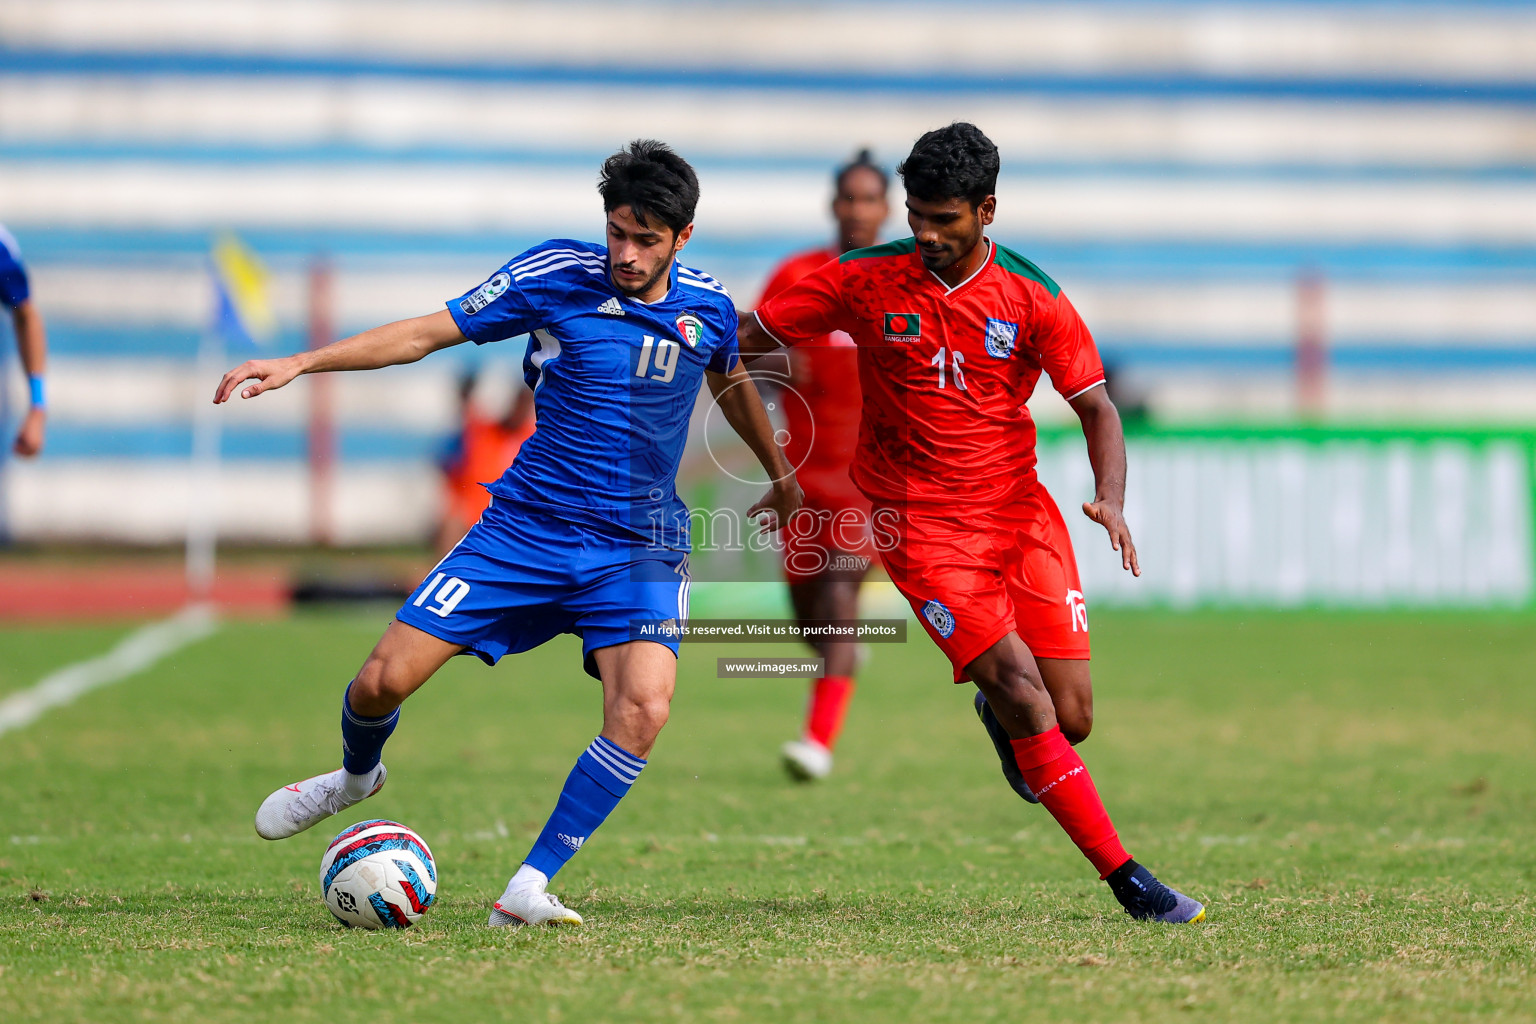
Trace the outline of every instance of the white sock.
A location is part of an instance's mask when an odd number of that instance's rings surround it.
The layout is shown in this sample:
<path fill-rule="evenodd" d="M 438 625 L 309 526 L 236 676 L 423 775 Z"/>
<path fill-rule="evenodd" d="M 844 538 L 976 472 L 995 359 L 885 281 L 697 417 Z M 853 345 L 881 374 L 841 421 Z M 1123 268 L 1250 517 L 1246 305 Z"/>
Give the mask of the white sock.
<path fill-rule="evenodd" d="M 549 879 L 544 873 L 524 862 L 519 868 L 510 881 L 507 888 L 508 892 L 532 890 L 542 893 L 546 890 Z"/>
<path fill-rule="evenodd" d="M 376 784 L 381 765 L 365 774 L 355 774 L 348 772 L 344 772 L 344 789 L 348 797 L 355 800 L 360 800 L 368 795 L 373 789 Z"/>

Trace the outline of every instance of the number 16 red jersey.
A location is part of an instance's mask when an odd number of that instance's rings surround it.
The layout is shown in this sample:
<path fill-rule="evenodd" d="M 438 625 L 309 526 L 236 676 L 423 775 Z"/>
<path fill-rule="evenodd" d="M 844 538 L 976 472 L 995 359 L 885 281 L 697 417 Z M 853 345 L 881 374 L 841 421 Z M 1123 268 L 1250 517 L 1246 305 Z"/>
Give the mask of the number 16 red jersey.
<path fill-rule="evenodd" d="M 1025 405 L 1043 370 L 1061 394 L 1070 399 L 1105 380 L 1101 360 L 1087 328 L 1054 281 L 1023 257 L 990 242 L 986 263 L 970 278 L 951 289 L 924 267 L 910 238 L 848 253 L 820 268 L 762 306 L 756 313 L 765 331 L 788 346 L 842 330 L 858 345 L 860 382 L 864 397 L 858 449 L 852 472 L 854 484 L 877 505 L 929 506 L 954 514 L 1012 503 L 1034 486 L 1036 428 Z"/>

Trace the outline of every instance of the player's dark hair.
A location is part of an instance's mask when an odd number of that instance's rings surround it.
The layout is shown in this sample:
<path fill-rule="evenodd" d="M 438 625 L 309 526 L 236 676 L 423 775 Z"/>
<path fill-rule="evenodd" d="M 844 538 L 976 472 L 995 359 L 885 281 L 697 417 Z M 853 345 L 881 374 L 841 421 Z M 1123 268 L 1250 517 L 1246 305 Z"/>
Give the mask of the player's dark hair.
<path fill-rule="evenodd" d="M 868 148 L 863 148 L 857 152 L 853 159 L 837 168 L 834 174 L 834 182 L 837 193 L 841 194 L 847 175 L 860 168 L 864 168 L 874 172 L 880 180 L 882 193 L 887 192 L 889 185 L 889 175 L 884 169 L 874 161 L 872 150 Z"/>
<path fill-rule="evenodd" d="M 606 214 L 622 206 L 629 206 L 639 224 L 650 226 L 649 218 L 654 217 L 677 233 L 693 221 L 699 195 L 699 184 L 693 168 L 667 145 L 655 140 L 642 139 L 633 141 L 624 149 L 610 156 L 602 165 L 598 185 Z"/>
<path fill-rule="evenodd" d="M 927 202 L 938 202 L 962 197 L 975 207 L 995 192 L 1000 163 L 997 147 L 975 125 L 965 122 L 956 122 L 945 127 L 927 132 L 916 141 L 910 154 L 897 168 L 910 195 Z"/>

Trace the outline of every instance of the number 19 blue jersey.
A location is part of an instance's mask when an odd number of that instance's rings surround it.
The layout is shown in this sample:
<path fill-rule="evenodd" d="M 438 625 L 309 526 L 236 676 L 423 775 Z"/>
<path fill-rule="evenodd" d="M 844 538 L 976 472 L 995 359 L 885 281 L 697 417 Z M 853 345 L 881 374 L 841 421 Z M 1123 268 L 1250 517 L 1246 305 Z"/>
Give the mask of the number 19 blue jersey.
<path fill-rule="evenodd" d="M 625 531 L 688 551 L 688 511 L 676 492 L 676 476 L 704 371 L 728 372 L 737 360 L 735 307 L 725 288 L 708 275 L 672 261 L 666 297 L 649 305 L 623 295 L 609 280 L 605 246 L 560 238 L 544 242 L 508 262 L 486 282 L 446 305 L 464 336 L 478 345 L 531 334 L 523 371 L 535 395 L 536 429 L 505 474 L 488 488 L 499 499 L 536 508 L 548 515 Z"/>

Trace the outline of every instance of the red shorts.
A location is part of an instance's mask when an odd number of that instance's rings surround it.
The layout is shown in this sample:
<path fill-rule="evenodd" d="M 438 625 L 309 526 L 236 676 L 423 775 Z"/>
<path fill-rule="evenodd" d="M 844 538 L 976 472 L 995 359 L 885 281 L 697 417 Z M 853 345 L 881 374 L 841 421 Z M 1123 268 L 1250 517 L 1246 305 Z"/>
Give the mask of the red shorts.
<path fill-rule="evenodd" d="M 805 504 L 790 519 L 784 532 L 784 574 L 790 584 L 811 581 L 830 573 L 841 575 L 861 574 L 870 566 L 876 554 L 871 535 L 868 501 L 851 487 L 844 470 L 839 486 L 818 487 L 815 476 L 800 479 L 805 495 Z"/>
<path fill-rule="evenodd" d="M 1003 509 L 958 518 L 883 507 L 875 512 L 877 536 L 892 542 L 881 555 L 892 581 L 911 604 L 921 623 L 952 663 L 956 683 L 970 680 L 964 667 L 1013 630 L 1038 658 L 1089 659 L 1087 614 L 1069 535 L 1059 510 L 1044 488 L 1037 484 L 1021 498 Z"/>

